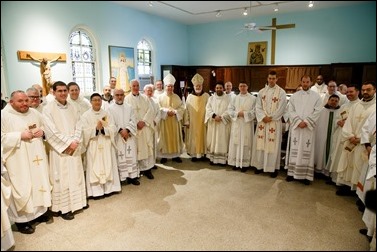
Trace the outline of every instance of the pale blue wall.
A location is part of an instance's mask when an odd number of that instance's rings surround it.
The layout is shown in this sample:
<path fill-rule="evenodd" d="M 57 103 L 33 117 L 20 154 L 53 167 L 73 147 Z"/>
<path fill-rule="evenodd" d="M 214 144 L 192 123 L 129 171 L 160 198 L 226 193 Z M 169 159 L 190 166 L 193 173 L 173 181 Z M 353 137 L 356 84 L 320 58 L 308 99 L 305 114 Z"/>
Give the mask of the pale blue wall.
<path fill-rule="evenodd" d="M 108 2 L 57 2 L 15 2 L 1 1 L 1 36 L 4 49 L 5 76 L 8 84 L 8 94 L 15 89 L 20 89 L 24 90 L 33 84 L 41 82 L 38 65 L 33 66 L 29 61 L 19 61 L 17 57 L 17 51 L 56 52 L 66 53 L 69 59 L 69 48 L 68 44 L 69 34 L 76 25 L 83 25 L 89 28 L 95 37 L 98 47 L 98 58 L 100 65 L 100 73 L 101 87 L 109 82 L 109 68 L 108 45 L 136 48 L 138 41 L 142 38 L 146 38 L 153 42 L 156 66 L 155 77 L 160 78 L 160 64 L 171 64 L 188 65 L 188 39 L 187 26 L 155 16 L 149 15 Z M 53 66 L 52 76 L 54 80 L 62 80 L 69 83 L 72 79 L 70 60 L 65 63 L 58 63 Z"/>
<path fill-rule="evenodd" d="M 245 23 L 254 22 L 258 25 L 265 26 L 271 25 L 273 16 L 277 18 L 277 24 L 286 24 L 295 23 L 296 28 L 277 30 L 275 64 L 279 65 L 310 64 L 326 64 L 340 62 L 376 62 L 376 2 L 333 9 L 322 10 L 284 15 L 278 15 L 253 18 L 249 17 L 235 21 L 189 26 L 189 65 L 245 65 L 247 61 L 247 50 L 249 42 L 260 41 L 267 41 L 269 48 L 271 43 L 271 31 L 257 32 L 246 32 L 236 35 Z M 267 56 L 267 64 L 270 64 L 270 47 Z"/>
<path fill-rule="evenodd" d="M 273 16 L 243 19 L 225 22 L 188 26 L 155 16 L 150 15 L 109 2 L 64 2 L 19 2 L 1 1 L 1 38 L 4 52 L 3 56 L 8 94 L 15 89 L 26 89 L 32 84 L 40 82 L 38 63 L 34 66 L 28 61 L 18 61 L 17 50 L 45 52 L 57 52 L 66 53 L 69 59 L 68 37 L 73 28 L 79 24 L 91 29 L 98 47 L 99 75 L 101 86 L 108 83 L 109 75 L 108 45 L 136 48 L 138 42 L 142 37 L 152 41 L 156 64 L 155 77 L 160 78 L 160 64 L 191 65 L 246 65 L 247 43 L 254 41 L 271 41 L 271 31 L 260 33 L 250 32 L 235 36 L 244 23 L 253 21 L 260 25 L 270 25 Z M 295 23 L 297 28 L 277 31 L 276 64 L 322 64 L 338 62 L 376 62 L 376 2 L 370 2 L 355 6 L 286 15 L 276 15 L 278 24 Z M 53 79 L 69 82 L 71 78 L 70 60 L 65 63 L 58 63 L 53 66 Z"/>

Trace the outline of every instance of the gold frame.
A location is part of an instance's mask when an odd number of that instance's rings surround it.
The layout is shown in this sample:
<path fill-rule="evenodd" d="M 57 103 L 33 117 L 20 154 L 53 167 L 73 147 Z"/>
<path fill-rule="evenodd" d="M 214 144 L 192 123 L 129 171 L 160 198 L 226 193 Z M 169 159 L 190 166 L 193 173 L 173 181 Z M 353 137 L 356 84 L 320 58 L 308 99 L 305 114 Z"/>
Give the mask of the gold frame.
<path fill-rule="evenodd" d="M 267 41 L 260 41 L 258 42 L 249 42 L 248 46 L 247 59 L 247 64 L 250 65 L 266 65 L 267 57 Z M 253 52 L 254 54 L 257 48 L 260 52 L 257 56 L 252 59 L 251 59 Z"/>

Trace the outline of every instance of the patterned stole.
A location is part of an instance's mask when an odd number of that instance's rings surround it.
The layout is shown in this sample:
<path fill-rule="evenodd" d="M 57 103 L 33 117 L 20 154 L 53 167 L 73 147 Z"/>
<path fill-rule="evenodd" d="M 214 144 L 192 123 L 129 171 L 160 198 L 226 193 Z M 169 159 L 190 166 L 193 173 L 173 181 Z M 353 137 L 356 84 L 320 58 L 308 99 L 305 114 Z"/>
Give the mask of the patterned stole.
<path fill-rule="evenodd" d="M 331 140 L 333 124 L 334 111 L 330 111 L 328 122 L 327 133 L 326 144 L 326 148 L 325 163 L 327 164 L 330 153 L 331 144 Z"/>
<path fill-rule="evenodd" d="M 257 125 L 257 150 L 263 150 L 268 153 L 276 153 L 276 131 L 277 125 L 276 121 L 272 121 L 267 124 L 260 120 Z M 267 88 L 262 90 L 260 94 L 262 98 L 262 107 L 264 111 L 265 115 L 270 116 L 274 112 L 275 112 L 279 105 L 280 88 L 276 87 L 273 94 L 272 103 L 270 111 L 267 111 L 267 103 L 266 94 L 268 90 Z"/>

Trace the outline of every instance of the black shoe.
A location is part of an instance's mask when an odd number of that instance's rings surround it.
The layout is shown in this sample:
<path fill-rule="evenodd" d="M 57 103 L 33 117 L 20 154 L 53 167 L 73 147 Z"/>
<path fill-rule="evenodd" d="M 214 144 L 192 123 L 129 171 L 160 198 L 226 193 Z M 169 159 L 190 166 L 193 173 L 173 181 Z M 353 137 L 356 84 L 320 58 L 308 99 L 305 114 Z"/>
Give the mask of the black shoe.
<path fill-rule="evenodd" d="M 48 222 L 51 218 L 51 217 L 47 211 L 46 213 L 45 213 L 37 218 L 36 217 L 35 221 L 40 222 Z"/>
<path fill-rule="evenodd" d="M 276 178 L 278 174 L 278 170 L 275 170 L 274 172 L 270 174 L 271 179 L 272 178 Z"/>
<path fill-rule="evenodd" d="M 287 182 L 290 182 L 294 180 L 294 177 L 292 176 L 287 176 L 286 179 Z"/>
<path fill-rule="evenodd" d="M 172 158 L 172 160 L 178 163 L 182 163 L 182 161 L 180 157 L 175 157 L 177 158 Z"/>
<path fill-rule="evenodd" d="M 259 174 L 262 173 L 262 170 L 255 169 L 254 172 L 255 174 Z"/>
<path fill-rule="evenodd" d="M 336 185 L 335 181 L 334 183 L 331 179 L 329 181 L 328 179 L 325 183 L 328 185 Z"/>
<path fill-rule="evenodd" d="M 87 205 L 82 208 L 84 209 L 88 209 L 89 208 L 89 204 L 87 204 Z"/>
<path fill-rule="evenodd" d="M 241 170 L 241 172 L 245 173 L 248 169 L 248 167 L 242 167 Z"/>
<path fill-rule="evenodd" d="M 74 218 L 74 214 L 72 212 L 68 212 L 66 213 L 61 215 L 61 217 L 65 220 L 73 220 Z"/>
<path fill-rule="evenodd" d="M 140 185 L 140 183 L 137 178 L 132 178 L 134 179 L 128 178 L 127 179 L 127 183 L 130 184 L 136 185 Z"/>
<path fill-rule="evenodd" d="M 370 243 L 372 239 L 372 237 L 367 235 L 368 234 L 368 230 L 366 229 L 361 229 L 360 228 L 359 233 L 367 237 L 369 241 Z"/>
<path fill-rule="evenodd" d="M 162 164 L 167 163 L 167 158 L 161 158 L 160 163 Z"/>
<path fill-rule="evenodd" d="M 211 160 L 210 163 L 211 166 L 215 165 Z"/>
<path fill-rule="evenodd" d="M 27 223 L 15 223 L 19 232 L 25 234 L 31 234 L 35 232 L 34 228 L 33 228 L 29 222 L 25 222 Z"/>
<path fill-rule="evenodd" d="M 305 179 L 301 182 L 305 185 L 310 185 L 310 180 Z"/>
<path fill-rule="evenodd" d="M 157 169 L 158 168 L 155 164 L 152 168 L 153 169 Z"/>
<path fill-rule="evenodd" d="M 336 192 L 336 195 L 341 196 L 352 196 L 355 194 L 351 191 L 350 187 L 346 186 L 344 186 L 340 187 Z"/>
<path fill-rule="evenodd" d="M 197 162 L 198 160 L 198 158 L 194 157 L 192 157 L 191 160 L 193 162 Z"/>
<path fill-rule="evenodd" d="M 154 180 L 154 177 L 151 171 L 152 170 L 146 170 L 148 171 L 144 171 L 144 174 L 147 178 L 152 180 L 153 178 Z"/>
<path fill-rule="evenodd" d="M 238 170 L 238 167 L 233 167 L 232 170 Z"/>

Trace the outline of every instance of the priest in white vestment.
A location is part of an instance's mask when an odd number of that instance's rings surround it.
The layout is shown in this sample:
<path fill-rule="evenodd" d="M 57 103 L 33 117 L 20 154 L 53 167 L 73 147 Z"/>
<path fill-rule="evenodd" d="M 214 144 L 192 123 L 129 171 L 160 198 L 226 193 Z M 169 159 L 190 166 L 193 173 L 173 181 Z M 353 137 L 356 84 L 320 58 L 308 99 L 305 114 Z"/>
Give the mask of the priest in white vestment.
<path fill-rule="evenodd" d="M 346 120 L 347 120 L 349 111 L 351 107 L 360 101 L 359 97 L 359 90 L 355 85 L 350 85 L 347 89 L 347 98 L 349 102 L 344 104 L 339 110 L 337 114 L 336 123 L 337 127 L 336 127 L 333 135 L 333 139 L 331 144 L 330 155 L 329 159 L 326 165 L 326 168 L 330 173 L 331 178 L 333 183 L 336 183 L 337 179 L 337 169 L 340 159 L 344 144 L 345 140 L 342 135 L 342 130 Z"/>
<path fill-rule="evenodd" d="M 138 185 L 141 183 L 138 181 L 139 175 L 139 169 L 137 163 L 137 141 L 136 137 L 137 133 L 136 119 L 133 108 L 128 104 L 124 103 L 124 99 L 125 95 L 123 89 L 114 89 L 114 103 L 110 105 L 107 110 L 113 118 L 116 126 L 117 132 L 115 136 L 115 141 L 117 148 L 118 169 L 121 182 L 126 182 L 134 185 Z"/>
<path fill-rule="evenodd" d="M 338 90 L 337 92 L 337 85 L 335 81 L 331 80 L 330 82 L 329 80 L 327 87 L 327 91 L 322 97 L 322 104 L 324 107 L 327 103 L 330 97 L 331 96 L 335 94 L 336 95 L 339 97 L 339 106 L 341 106 L 348 102 L 349 102 L 346 96 L 346 95 L 341 94 Z"/>
<path fill-rule="evenodd" d="M 276 71 L 270 71 L 267 78 L 268 85 L 259 91 L 256 101 L 256 110 L 255 110 L 257 122 L 256 131 L 254 140 L 253 153 L 251 162 L 251 166 L 256 168 L 255 173 L 266 172 L 270 173 L 270 176 L 274 178 L 278 175 L 278 171 L 280 168 L 281 157 L 282 129 L 282 117 L 286 109 L 287 104 L 286 91 L 276 84 L 278 80 Z"/>
<path fill-rule="evenodd" d="M 48 221 L 49 217 L 47 211 L 51 204 L 51 186 L 49 178 L 49 168 L 48 159 L 43 142 L 44 128 L 42 114 L 36 110 L 28 107 L 28 96 L 22 91 L 14 91 L 11 96 L 9 109 L 1 111 L 1 145 L 3 149 L 2 158 L 6 167 L 8 172 L 6 178 L 12 187 L 11 202 L 8 212 L 10 220 L 16 223 L 17 227 L 21 233 L 30 234 L 34 232 L 34 228 L 31 226 L 30 221 L 35 220 Z"/>
<path fill-rule="evenodd" d="M 128 104 L 133 108 L 137 127 L 137 133 L 136 137 L 137 141 L 137 157 L 139 170 L 141 174 L 146 176 L 149 179 L 154 179 L 151 168 L 152 169 L 155 163 L 153 135 L 153 121 L 154 117 L 153 108 L 145 95 L 142 95 L 139 90 L 140 86 L 139 81 L 134 78 L 131 82 L 131 93 L 125 97 L 124 102 Z"/>
<path fill-rule="evenodd" d="M 157 156 L 161 158 L 160 163 L 166 163 L 168 158 L 172 158 L 173 161 L 180 163 L 182 162 L 180 156 L 183 152 L 183 144 L 182 127 L 181 120 L 182 122 L 185 107 L 180 97 L 176 94 L 174 92 L 175 77 L 169 73 L 164 79 L 165 91 L 166 92 L 159 96 L 158 102 L 160 107 L 160 111 L 161 117 L 159 128 L 159 137 L 157 145 Z"/>
<path fill-rule="evenodd" d="M 206 144 L 207 126 L 205 122 L 206 105 L 209 97 L 209 94 L 203 91 L 203 86 L 204 78 L 198 73 L 193 76 L 191 80 L 193 84 L 194 88 L 193 92 L 188 95 L 186 102 L 186 107 L 184 115 L 183 123 L 185 127 L 185 143 L 187 154 L 191 156 L 191 160 L 194 162 L 200 159 L 205 158 L 206 152 Z"/>
<path fill-rule="evenodd" d="M 328 89 L 327 90 L 327 85 L 325 83 L 322 75 L 318 75 L 315 83 L 310 89 L 317 93 L 322 97 L 324 96 Z"/>
<path fill-rule="evenodd" d="M 157 80 L 155 83 L 154 88 L 155 88 L 153 92 L 153 96 L 157 101 L 158 99 L 158 97 L 164 93 L 164 89 L 163 82 L 162 80 Z"/>
<path fill-rule="evenodd" d="M 205 123 L 207 124 L 207 133 L 206 146 L 207 158 L 209 158 L 211 166 L 213 164 L 227 165 L 229 142 L 231 126 L 231 121 L 230 117 L 228 113 L 228 107 L 232 98 L 224 93 L 224 83 L 217 83 L 215 87 L 215 93 L 211 96 L 210 96 L 206 105 Z"/>
<path fill-rule="evenodd" d="M 241 169 L 241 172 L 246 172 L 249 167 L 251 162 L 252 152 L 253 139 L 254 135 L 254 129 L 255 109 L 256 97 L 252 95 L 248 92 L 248 84 L 241 82 L 239 86 L 240 93 L 233 98 L 231 101 L 228 108 L 228 112 L 230 116 L 232 121 L 230 139 L 229 144 L 228 161 L 228 165 L 233 166 L 233 170 Z"/>
<path fill-rule="evenodd" d="M 153 94 L 153 90 L 154 88 L 153 84 L 148 84 L 144 86 L 144 93 L 148 98 L 148 100 L 152 109 L 153 119 L 153 126 L 152 124 L 153 132 L 153 156 L 154 154 L 153 161 L 153 169 L 157 169 L 156 163 L 157 153 L 157 145 L 158 133 L 159 129 L 158 126 L 160 122 L 161 118 L 160 110 L 158 102 L 158 99 L 154 98 Z"/>
<path fill-rule="evenodd" d="M 10 221 L 9 219 L 8 212 L 7 212 L 10 204 L 11 204 L 10 200 L 11 196 L 11 183 L 7 180 L 5 179 L 3 175 L 7 173 L 6 169 L 3 164 L 3 158 L 1 161 L 1 251 L 5 251 L 11 248 L 15 243 Z M 4 157 L 3 156 L 2 145 L 1 148 L 1 157 Z"/>
<path fill-rule="evenodd" d="M 40 96 L 39 90 L 33 87 L 26 89 L 26 95 L 27 95 L 29 99 L 29 103 L 28 106 L 35 109 L 39 112 L 42 113 L 43 107 L 45 107 L 41 104 L 42 102 Z"/>
<path fill-rule="evenodd" d="M 87 197 L 98 197 L 115 192 L 120 192 L 121 188 L 117 163 L 116 154 L 116 146 L 114 137 L 118 133 L 112 116 L 106 111 L 101 108 L 102 102 L 101 94 L 95 93 L 91 95 L 90 100 L 92 108 L 85 112 L 80 119 L 83 129 L 83 140 L 86 151 L 86 179 Z"/>
<path fill-rule="evenodd" d="M 83 151 L 82 144 L 82 127 L 79 122 L 80 115 L 72 104 L 67 101 L 68 91 L 67 85 L 63 81 L 58 81 L 53 84 L 53 92 L 56 98 L 44 107 L 43 112 L 45 123 L 45 128 L 46 138 L 50 146 L 49 151 L 50 178 L 53 185 L 52 196 L 52 211 L 56 212 L 60 211 L 63 219 L 68 220 L 74 219 L 74 212 L 84 208 L 87 204 L 84 172 L 81 155 Z"/>
<path fill-rule="evenodd" d="M 304 75 L 301 79 L 302 90 L 298 91 L 292 95 L 289 101 L 289 106 L 290 128 L 289 133 L 285 168 L 288 169 L 286 180 L 289 182 L 295 179 L 302 180 L 308 186 L 313 179 L 314 175 L 314 161 L 315 139 L 315 129 L 320 112 L 323 107 L 322 107 L 320 95 L 309 88 L 311 81 L 310 76 Z"/>
<path fill-rule="evenodd" d="M 336 123 L 336 119 L 339 113 L 339 95 L 333 94 L 329 98 L 327 103 L 321 111 L 317 122 L 317 126 L 315 129 L 315 148 L 314 165 L 316 174 L 322 174 L 329 179 L 330 173 L 326 165 L 326 164 L 329 159 L 330 155 L 331 147 L 333 143 L 333 136 L 336 128 L 338 127 Z"/>
<path fill-rule="evenodd" d="M 91 105 L 88 99 L 80 95 L 80 89 L 79 85 L 75 82 L 71 82 L 67 84 L 69 95 L 67 99 L 72 105 L 74 105 L 79 114 L 81 115 L 89 109 L 91 108 Z"/>
<path fill-rule="evenodd" d="M 337 169 L 338 176 L 337 179 L 337 183 L 348 186 L 350 190 L 354 191 L 358 182 L 362 168 L 368 161 L 367 153 L 364 146 L 360 144 L 361 133 L 362 133 L 361 129 L 370 114 L 376 110 L 375 83 L 364 83 L 361 90 L 362 94 L 362 100 L 350 108 L 349 116 L 343 127 L 342 134 L 345 140 L 344 146 Z"/>
<path fill-rule="evenodd" d="M 357 185 L 357 194 L 360 200 L 365 204 L 365 195 L 367 191 L 372 190 L 376 190 L 376 132 L 376 111 L 374 110 L 370 115 L 364 124 L 362 128 L 361 139 L 360 141 L 361 145 L 364 145 L 369 156 L 369 161 L 363 166 Z M 376 213 L 367 208 L 365 208 L 362 219 L 367 227 L 367 236 L 371 237 L 375 236 L 376 222 Z"/>

